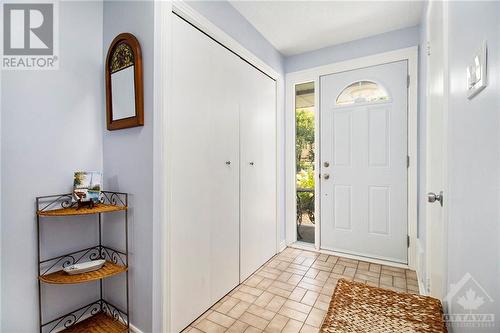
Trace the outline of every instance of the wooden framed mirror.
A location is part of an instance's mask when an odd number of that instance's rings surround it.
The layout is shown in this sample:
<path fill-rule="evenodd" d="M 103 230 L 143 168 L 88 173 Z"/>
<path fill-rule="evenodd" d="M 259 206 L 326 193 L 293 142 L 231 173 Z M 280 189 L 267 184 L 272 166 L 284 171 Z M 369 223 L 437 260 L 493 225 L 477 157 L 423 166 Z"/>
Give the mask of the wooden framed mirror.
<path fill-rule="evenodd" d="M 144 125 L 143 95 L 143 82 L 142 59 L 140 44 L 135 36 L 129 33 L 121 33 L 112 41 L 107 54 L 105 70 L 106 82 L 106 98 L 107 130 L 116 130 Z"/>

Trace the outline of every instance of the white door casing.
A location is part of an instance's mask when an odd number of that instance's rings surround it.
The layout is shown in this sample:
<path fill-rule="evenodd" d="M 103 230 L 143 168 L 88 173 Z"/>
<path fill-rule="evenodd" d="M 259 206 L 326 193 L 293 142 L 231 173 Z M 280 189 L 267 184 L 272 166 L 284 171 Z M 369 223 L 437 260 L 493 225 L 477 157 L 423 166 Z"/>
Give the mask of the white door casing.
<path fill-rule="evenodd" d="M 391 261 L 404 264 L 408 263 L 407 239 L 408 235 L 407 209 L 407 90 L 408 64 L 406 60 L 322 76 L 320 80 L 321 192 L 321 248 L 338 252 Z M 338 105 L 335 100 L 346 86 L 359 81 L 371 81 L 380 85 L 388 92 L 390 99 L 385 101 L 347 105 Z"/>
<path fill-rule="evenodd" d="M 427 101 L 426 170 L 426 192 L 433 192 L 438 195 L 443 190 L 443 206 L 439 202 L 427 203 L 426 210 L 426 269 L 427 273 L 426 290 L 429 294 L 439 299 L 443 299 L 445 289 L 447 269 L 446 258 L 447 239 L 446 235 L 447 221 L 447 132 L 447 93 L 448 89 L 447 68 L 447 2 L 431 1 L 428 8 L 428 27 L 427 31 L 428 51 L 424 56 L 428 56 L 427 79 Z"/>

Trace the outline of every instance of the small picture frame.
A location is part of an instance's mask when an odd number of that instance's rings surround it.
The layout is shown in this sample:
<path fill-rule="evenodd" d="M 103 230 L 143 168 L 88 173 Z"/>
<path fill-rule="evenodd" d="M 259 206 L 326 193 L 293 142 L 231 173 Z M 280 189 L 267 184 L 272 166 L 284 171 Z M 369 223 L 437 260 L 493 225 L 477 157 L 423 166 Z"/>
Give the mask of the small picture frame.
<path fill-rule="evenodd" d="M 85 206 L 93 207 L 97 203 L 100 201 L 101 194 L 102 188 L 102 173 L 93 171 L 92 172 L 84 171 L 78 171 L 74 173 L 73 190 L 73 201 L 78 203 L 78 208 Z"/>

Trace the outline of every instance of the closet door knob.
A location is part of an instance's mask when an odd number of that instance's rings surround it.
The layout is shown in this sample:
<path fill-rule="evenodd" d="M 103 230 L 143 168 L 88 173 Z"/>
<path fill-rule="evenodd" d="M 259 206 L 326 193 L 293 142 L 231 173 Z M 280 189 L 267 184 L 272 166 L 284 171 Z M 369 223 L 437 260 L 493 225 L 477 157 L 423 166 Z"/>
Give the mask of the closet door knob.
<path fill-rule="evenodd" d="M 248 163 L 251 164 L 249 165 L 254 166 L 254 162 L 253 161 Z"/>
<path fill-rule="evenodd" d="M 225 164 L 227 165 L 231 165 L 231 161 L 226 161 Z"/>

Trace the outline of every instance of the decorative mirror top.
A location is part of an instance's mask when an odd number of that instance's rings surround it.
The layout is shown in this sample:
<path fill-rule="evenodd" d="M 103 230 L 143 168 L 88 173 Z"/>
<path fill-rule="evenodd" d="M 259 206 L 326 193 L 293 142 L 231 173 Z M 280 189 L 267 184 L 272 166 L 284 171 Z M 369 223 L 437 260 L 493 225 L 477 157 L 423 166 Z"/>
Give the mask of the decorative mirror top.
<path fill-rule="evenodd" d="M 114 50 L 110 64 L 110 72 L 113 73 L 134 65 L 134 54 L 130 45 L 125 43 L 121 43 Z"/>

